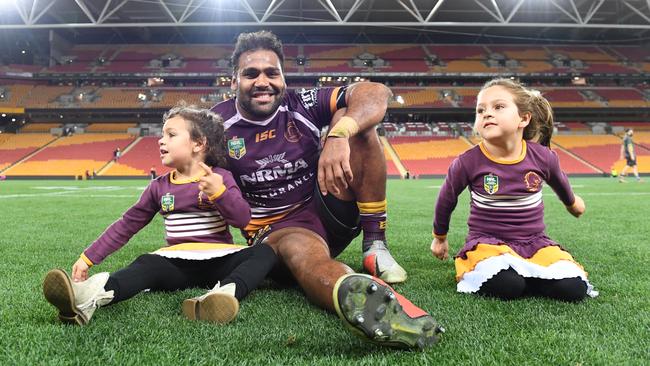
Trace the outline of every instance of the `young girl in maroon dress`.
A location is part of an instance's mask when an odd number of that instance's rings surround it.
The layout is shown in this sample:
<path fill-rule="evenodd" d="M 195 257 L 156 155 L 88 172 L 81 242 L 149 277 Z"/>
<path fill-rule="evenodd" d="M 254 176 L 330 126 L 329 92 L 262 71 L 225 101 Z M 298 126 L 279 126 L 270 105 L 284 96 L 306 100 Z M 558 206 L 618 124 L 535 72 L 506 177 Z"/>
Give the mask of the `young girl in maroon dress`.
<path fill-rule="evenodd" d="M 457 290 L 464 293 L 475 293 L 507 300 L 529 295 L 541 296 L 566 301 L 579 301 L 588 296 L 597 296 L 583 268 L 564 248 L 546 236 L 543 218 L 542 184 L 547 182 L 573 216 L 580 217 L 585 211 L 584 201 L 574 194 L 567 178 L 560 168 L 558 156 L 550 148 L 550 140 L 553 130 L 553 119 L 551 105 L 538 91 L 529 89 L 510 79 L 496 79 L 486 83 L 478 95 L 475 128 L 482 140 L 479 144 L 461 155 L 452 162 L 436 204 L 431 250 L 434 256 L 444 260 L 448 255 L 447 236 L 451 214 L 463 189 L 469 188 L 470 198 L 469 232 L 464 246 L 455 258 Z"/>
<path fill-rule="evenodd" d="M 234 245 L 228 226 L 243 228 L 250 222 L 250 206 L 244 199 L 230 172 L 226 168 L 226 155 L 223 122 L 221 117 L 208 110 L 181 105 L 170 110 L 164 117 L 163 136 L 159 141 L 162 164 L 175 170 L 151 181 L 136 204 L 129 209 L 83 252 L 72 268 L 72 277 L 60 269 L 51 270 L 46 276 L 43 286 L 45 298 L 59 310 L 59 319 L 64 322 L 82 325 L 88 323 L 98 306 L 113 304 L 130 298 L 147 289 L 154 291 L 170 291 L 196 287 L 213 288 L 209 292 L 201 296 L 184 301 L 182 308 L 185 317 L 221 323 L 228 323 L 237 316 L 240 301 L 261 282 L 278 260 L 274 252 L 267 244 L 258 244 L 251 247 Z M 164 217 L 167 246 L 152 253 L 142 255 L 128 266 L 114 273 L 102 272 L 88 278 L 89 268 L 99 264 L 108 256 L 126 244 L 130 238 L 149 223 L 158 212 Z"/>

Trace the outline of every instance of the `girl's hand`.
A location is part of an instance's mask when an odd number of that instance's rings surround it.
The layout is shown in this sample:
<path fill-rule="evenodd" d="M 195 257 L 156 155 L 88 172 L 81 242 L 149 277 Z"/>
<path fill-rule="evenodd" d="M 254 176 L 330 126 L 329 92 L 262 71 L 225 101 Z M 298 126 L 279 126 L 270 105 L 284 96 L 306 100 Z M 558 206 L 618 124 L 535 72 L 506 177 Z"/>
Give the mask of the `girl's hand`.
<path fill-rule="evenodd" d="M 88 265 L 83 259 L 79 258 L 74 264 L 72 268 L 72 278 L 74 282 L 76 282 L 85 281 L 88 277 L 88 273 L 89 267 Z"/>
<path fill-rule="evenodd" d="M 209 197 L 213 196 L 216 193 L 223 190 L 224 186 L 223 181 L 223 177 L 218 174 L 213 172 L 211 168 L 201 161 L 199 164 L 204 171 L 207 174 L 199 179 L 199 189 L 203 192 Z"/>
<path fill-rule="evenodd" d="M 575 196 L 575 201 L 573 205 L 572 206 L 568 206 L 567 209 L 572 215 L 576 217 L 580 217 L 585 211 L 586 209 L 585 204 L 583 200 L 580 196 L 576 195 Z"/>
<path fill-rule="evenodd" d="M 448 243 L 447 239 L 443 240 L 437 239 L 439 238 L 434 238 L 431 244 L 431 249 L 432 255 L 440 259 L 441 260 L 445 260 L 449 258 L 448 255 Z"/>

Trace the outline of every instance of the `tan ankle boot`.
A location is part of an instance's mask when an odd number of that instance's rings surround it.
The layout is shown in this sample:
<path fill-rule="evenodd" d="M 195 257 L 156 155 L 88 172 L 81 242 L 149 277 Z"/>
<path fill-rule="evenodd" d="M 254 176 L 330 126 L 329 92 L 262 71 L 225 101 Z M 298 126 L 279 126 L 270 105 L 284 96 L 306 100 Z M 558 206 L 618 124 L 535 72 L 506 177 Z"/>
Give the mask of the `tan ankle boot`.
<path fill-rule="evenodd" d="M 222 324 L 230 323 L 237 315 L 239 310 L 239 303 L 235 295 L 236 286 L 233 282 L 222 287 L 217 283 L 213 289 L 201 296 L 184 300 L 182 307 L 183 314 L 190 320 L 202 320 Z"/>
<path fill-rule="evenodd" d="M 62 322 L 80 325 L 84 325 L 88 323 L 92 317 L 96 309 L 111 302 L 113 298 L 114 291 L 105 291 L 104 287 L 109 277 L 109 273 L 105 272 L 99 273 L 92 276 L 85 281 L 79 282 L 73 282 L 67 273 L 61 269 L 55 269 L 48 272 L 43 283 L 43 292 L 46 299 L 59 310 L 59 318 Z"/>

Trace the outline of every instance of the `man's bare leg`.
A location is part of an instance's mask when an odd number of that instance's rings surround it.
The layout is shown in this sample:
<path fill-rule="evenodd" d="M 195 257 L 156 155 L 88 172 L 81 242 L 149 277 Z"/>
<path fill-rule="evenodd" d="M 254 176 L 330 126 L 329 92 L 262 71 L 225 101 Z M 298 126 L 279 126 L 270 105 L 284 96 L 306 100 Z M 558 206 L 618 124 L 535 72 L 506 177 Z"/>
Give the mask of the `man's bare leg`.
<path fill-rule="evenodd" d="M 331 258 L 328 247 L 324 240 L 314 233 L 308 230 L 300 228 L 285 228 L 272 233 L 268 238 L 268 243 L 276 252 L 281 260 L 288 268 L 311 302 L 326 310 L 334 312 L 334 303 L 332 297 L 334 286 L 337 280 L 346 274 L 353 273 L 352 269 L 348 266 Z"/>
<path fill-rule="evenodd" d="M 387 346 L 405 348 L 425 348 L 437 342 L 443 329 L 438 326 L 430 315 L 400 295 L 379 279 L 367 275 L 355 274 L 347 265 L 330 258 L 329 250 L 324 240 L 311 231 L 300 228 L 284 228 L 270 234 L 267 242 L 276 252 L 298 282 L 310 301 L 322 308 L 337 313 L 346 326 L 363 339 Z"/>
<path fill-rule="evenodd" d="M 436 324 L 435 320 L 427 313 L 413 304 L 380 279 L 364 274 L 349 274 L 340 279 L 337 283 L 334 290 L 334 299 L 336 311 L 339 316 L 350 329 L 362 338 L 382 345 L 403 348 L 416 348 L 423 349 L 437 342 L 444 329 Z"/>

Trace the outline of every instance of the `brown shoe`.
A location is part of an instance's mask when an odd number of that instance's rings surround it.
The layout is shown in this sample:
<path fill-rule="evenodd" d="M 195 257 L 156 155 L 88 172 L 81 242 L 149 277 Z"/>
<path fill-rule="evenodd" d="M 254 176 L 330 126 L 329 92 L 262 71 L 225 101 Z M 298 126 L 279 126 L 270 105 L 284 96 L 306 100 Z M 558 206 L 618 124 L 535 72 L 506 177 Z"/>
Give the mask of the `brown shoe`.
<path fill-rule="evenodd" d="M 239 303 L 235 295 L 234 297 L 236 286 L 233 282 L 222 287 L 218 283 L 213 289 L 201 296 L 184 300 L 182 306 L 182 311 L 185 317 L 191 320 L 201 320 L 221 324 L 225 324 L 234 320 L 238 313 L 239 309 Z"/>
<path fill-rule="evenodd" d="M 85 281 L 79 282 L 73 282 L 67 273 L 61 269 L 55 269 L 48 272 L 43 282 L 43 292 L 46 300 L 59 310 L 58 316 L 61 322 L 79 325 L 84 325 L 88 323 L 92 317 L 96 309 L 111 302 L 113 298 L 113 291 L 105 291 L 104 287 L 109 277 L 109 273 L 105 272 L 99 273 L 92 276 Z"/>

